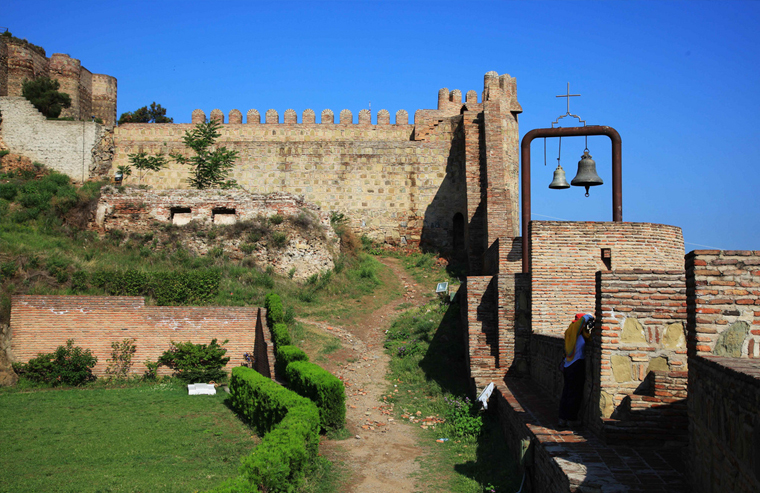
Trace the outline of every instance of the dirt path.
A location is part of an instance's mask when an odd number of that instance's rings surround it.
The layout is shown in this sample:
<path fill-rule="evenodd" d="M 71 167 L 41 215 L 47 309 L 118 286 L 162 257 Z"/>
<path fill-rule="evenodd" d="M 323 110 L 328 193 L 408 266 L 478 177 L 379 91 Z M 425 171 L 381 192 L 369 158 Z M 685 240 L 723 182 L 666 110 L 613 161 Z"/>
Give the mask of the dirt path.
<path fill-rule="evenodd" d="M 415 491 L 414 473 L 418 471 L 419 465 L 416 459 L 424 453 L 416 444 L 413 425 L 396 421 L 392 418 L 393 404 L 382 404 L 388 384 L 385 378 L 390 357 L 385 354 L 383 347 L 385 332 L 394 318 L 400 313 L 396 308 L 404 302 L 416 306 L 424 304 L 423 290 L 403 268 L 398 260 L 384 257 L 381 262 L 391 269 L 404 285 L 406 292 L 403 297 L 376 310 L 359 326 L 341 327 L 321 322 L 299 319 L 341 339 L 343 348 L 329 356 L 329 363 L 323 366 L 343 380 L 346 387 L 347 412 L 346 416 L 347 428 L 352 435 L 349 439 L 338 441 L 324 439 L 320 446 L 321 453 L 332 460 L 343 461 L 350 469 L 353 475 L 341 491 L 350 492 L 408 492 Z"/>

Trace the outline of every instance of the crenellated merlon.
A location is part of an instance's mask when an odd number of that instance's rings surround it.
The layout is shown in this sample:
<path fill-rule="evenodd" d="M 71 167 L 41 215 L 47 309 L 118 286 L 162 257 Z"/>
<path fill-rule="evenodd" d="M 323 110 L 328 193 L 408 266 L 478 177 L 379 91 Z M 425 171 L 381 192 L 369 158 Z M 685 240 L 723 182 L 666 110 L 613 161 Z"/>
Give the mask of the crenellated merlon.
<path fill-rule="evenodd" d="M 339 125 L 349 125 L 372 126 L 372 115 L 370 109 L 362 109 L 358 115 L 358 123 L 354 123 L 353 114 L 350 110 L 344 109 L 339 114 Z M 246 114 L 246 125 L 258 125 L 262 123 L 260 113 L 255 109 L 250 109 Z M 332 110 L 326 109 L 321 112 L 319 124 L 336 125 L 335 116 Z M 268 109 L 264 117 L 264 124 L 281 124 L 278 112 L 273 109 Z M 288 125 L 299 124 L 296 112 L 292 108 L 285 111 L 282 124 Z M 307 109 L 302 112 L 301 124 L 317 124 L 315 110 Z M 234 109 L 229 112 L 227 123 L 232 124 L 243 124 L 243 116 L 240 110 Z M 389 110 L 382 109 L 377 114 L 377 125 L 391 125 Z M 409 125 L 409 118 L 406 110 L 397 110 L 395 120 L 395 125 Z M 191 119 L 192 124 L 206 122 L 206 114 L 202 109 L 197 109 L 192 112 Z M 213 109 L 209 116 L 210 120 L 225 124 L 225 119 L 223 112 L 218 109 Z"/>

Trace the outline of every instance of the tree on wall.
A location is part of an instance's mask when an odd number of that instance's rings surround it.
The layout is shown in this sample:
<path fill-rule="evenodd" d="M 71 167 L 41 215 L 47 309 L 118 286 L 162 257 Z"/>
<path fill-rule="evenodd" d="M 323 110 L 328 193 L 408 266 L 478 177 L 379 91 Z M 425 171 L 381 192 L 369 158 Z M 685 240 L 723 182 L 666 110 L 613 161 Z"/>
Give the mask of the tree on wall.
<path fill-rule="evenodd" d="M 48 118 L 58 118 L 62 109 L 71 107 L 71 99 L 69 95 L 58 91 L 60 85 L 58 81 L 47 77 L 40 77 L 33 80 L 24 80 L 22 87 L 22 95 L 34 105 L 42 114 Z"/>
<path fill-rule="evenodd" d="M 155 102 L 152 102 L 150 107 L 144 106 L 132 112 L 128 112 L 122 113 L 118 121 L 119 125 L 126 123 L 173 123 L 173 118 L 166 117 L 167 110 Z"/>
<path fill-rule="evenodd" d="M 194 151 L 196 155 L 189 158 L 183 156 L 178 153 L 173 153 L 169 155 L 180 164 L 189 164 L 191 176 L 188 180 L 191 185 L 197 189 L 216 188 L 232 188 L 237 186 L 235 180 L 228 179 L 229 174 L 234 166 L 234 162 L 238 156 L 238 152 L 224 147 L 215 147 L 216 139 L 220 136 L 219 129 L 222 125 L 215 121 L 196 124 L 194 128 L 185 132 L 183 139 L 184 144 Z"/>
<path fill-rule="evenodd" d="M 166 158 L 162 153 L 154 156 L 150 156 L 144 152 L 133 153 L 128 155 L 130 165 L 123 165 L 118 167 L 125 177 L 131 175 L 131 167 L 134 166 L 139 172 L 139 179 L 138 184 L 140 184 L 145 171 L 159 171 L 168 164 Z"/>

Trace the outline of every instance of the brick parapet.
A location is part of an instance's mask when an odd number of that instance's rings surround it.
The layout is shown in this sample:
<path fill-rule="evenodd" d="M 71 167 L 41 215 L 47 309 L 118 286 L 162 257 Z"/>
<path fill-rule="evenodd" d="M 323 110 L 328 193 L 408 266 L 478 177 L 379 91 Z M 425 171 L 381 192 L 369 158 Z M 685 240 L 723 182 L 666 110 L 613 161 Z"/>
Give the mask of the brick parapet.
<path fill-rule="evenodd" d="M 689 445 L 687 463 L 692 488 L 695 493 L 714 493 L 727 491 L 747 493 L 760 491 L 760 361 L 743 358 L 717 357 L 712 355 L 698 356 L 690 357 L 688 410 L 689 416 Z"/>
<path fill-rule="evenodd" d="M 596 271 L 636 269 L 671 271 L 683 271 L 683 236 L 679 227 L 648 223 L 576 222 L 534 221 L 530 222 L 533 319 L 533 330 L 537 332 L 562 334 L 576 312 L 593 312 L 596 305 Z M 611 256 L 609 267 L 602 257 L 602 249 L 609 249 Z"/>
<path fill-rule="evenodd" d="M 136 339 L 137 351 L 133 357 L 134 364 L 131 371 L 133 375 L 142 375 L 147 368 L 142 364 L 147 360 L 156 361 L 160 355 L 171 347 L 171 341 L 209 344 L 215 337 L 220 343 L 229 338 L 225 347 L 230 358 L 227 369 L 244 364 L 244 353 L 253 353 L 258 308 L 252 307 L 191 307 L 145 306 L 143 297 L 60 296 L 13 296 L 11 309 L 12 353 L 15 362 L 25 362 L 41 353 L 48 353 L 72 338 L 75 345 L 91 350 L 98 360 L 93 372 L 99 376 L 104 376 L 111 353 L 111 343 L 130 338 Z M 171 370 L 162 368 L 161 373 L 168 374 Z"/>
<path fill-rule="evenodd" d="M 586 417 L 597 429 L 608 428 L 612 434 L 627 423 L 640 423 L 639 438 L 652 439 L 662 427 L 660 438 L 672 430 L 674 437 L 684 436 L 686 431 L 686 411 L 684 402 L 687 392 L 685 379 L 688 368 L 685 327 L 687 318 L 685 274 L 681 271 L 633 269 L 627 270 L 598 272 L 597 281 L 596 329 L 593 334 L 593 343 L 590 347 L 592 372 L 591 376 L 598 381 Z"/>
<path fill-rule="evenodd" d="M 726 338 L 735 339 L 730 354 L 736 357 L 760 359 L 760 251 L 742 250 L 738 251 L 696 250 L 686 254 L 687 291 L 690 315 L 688 326 L 690 351 L 698 355 L 707 355 L 726 350 Z"/>

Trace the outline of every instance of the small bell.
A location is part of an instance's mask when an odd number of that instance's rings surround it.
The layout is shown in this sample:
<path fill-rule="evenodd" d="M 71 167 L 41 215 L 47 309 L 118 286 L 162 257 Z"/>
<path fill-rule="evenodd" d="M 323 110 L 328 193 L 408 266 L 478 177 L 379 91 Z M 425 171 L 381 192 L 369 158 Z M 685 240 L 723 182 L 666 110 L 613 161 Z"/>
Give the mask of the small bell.
<path fill-rule="evenodd" d="M 566 181 L 566 175 L 564 170 L 559 163 L 557 169 L 554 171 L 553 180 L 549 186 L 550 189 L 565 189 L 570 188 L 570 184 Z"/>
<path fill-rule="evenodd" d="M 596 171 L 596 164 L 589 153 L 587 148 L 578 164 L 578 172 L 571 182 L 571 185 L 576 186 L 583 186 L 586 190 L 585 196 L 588 197 L 589 193 L 588 191 L 590 186 L 603 185 L 603 180 L 598 175 Z"/>

